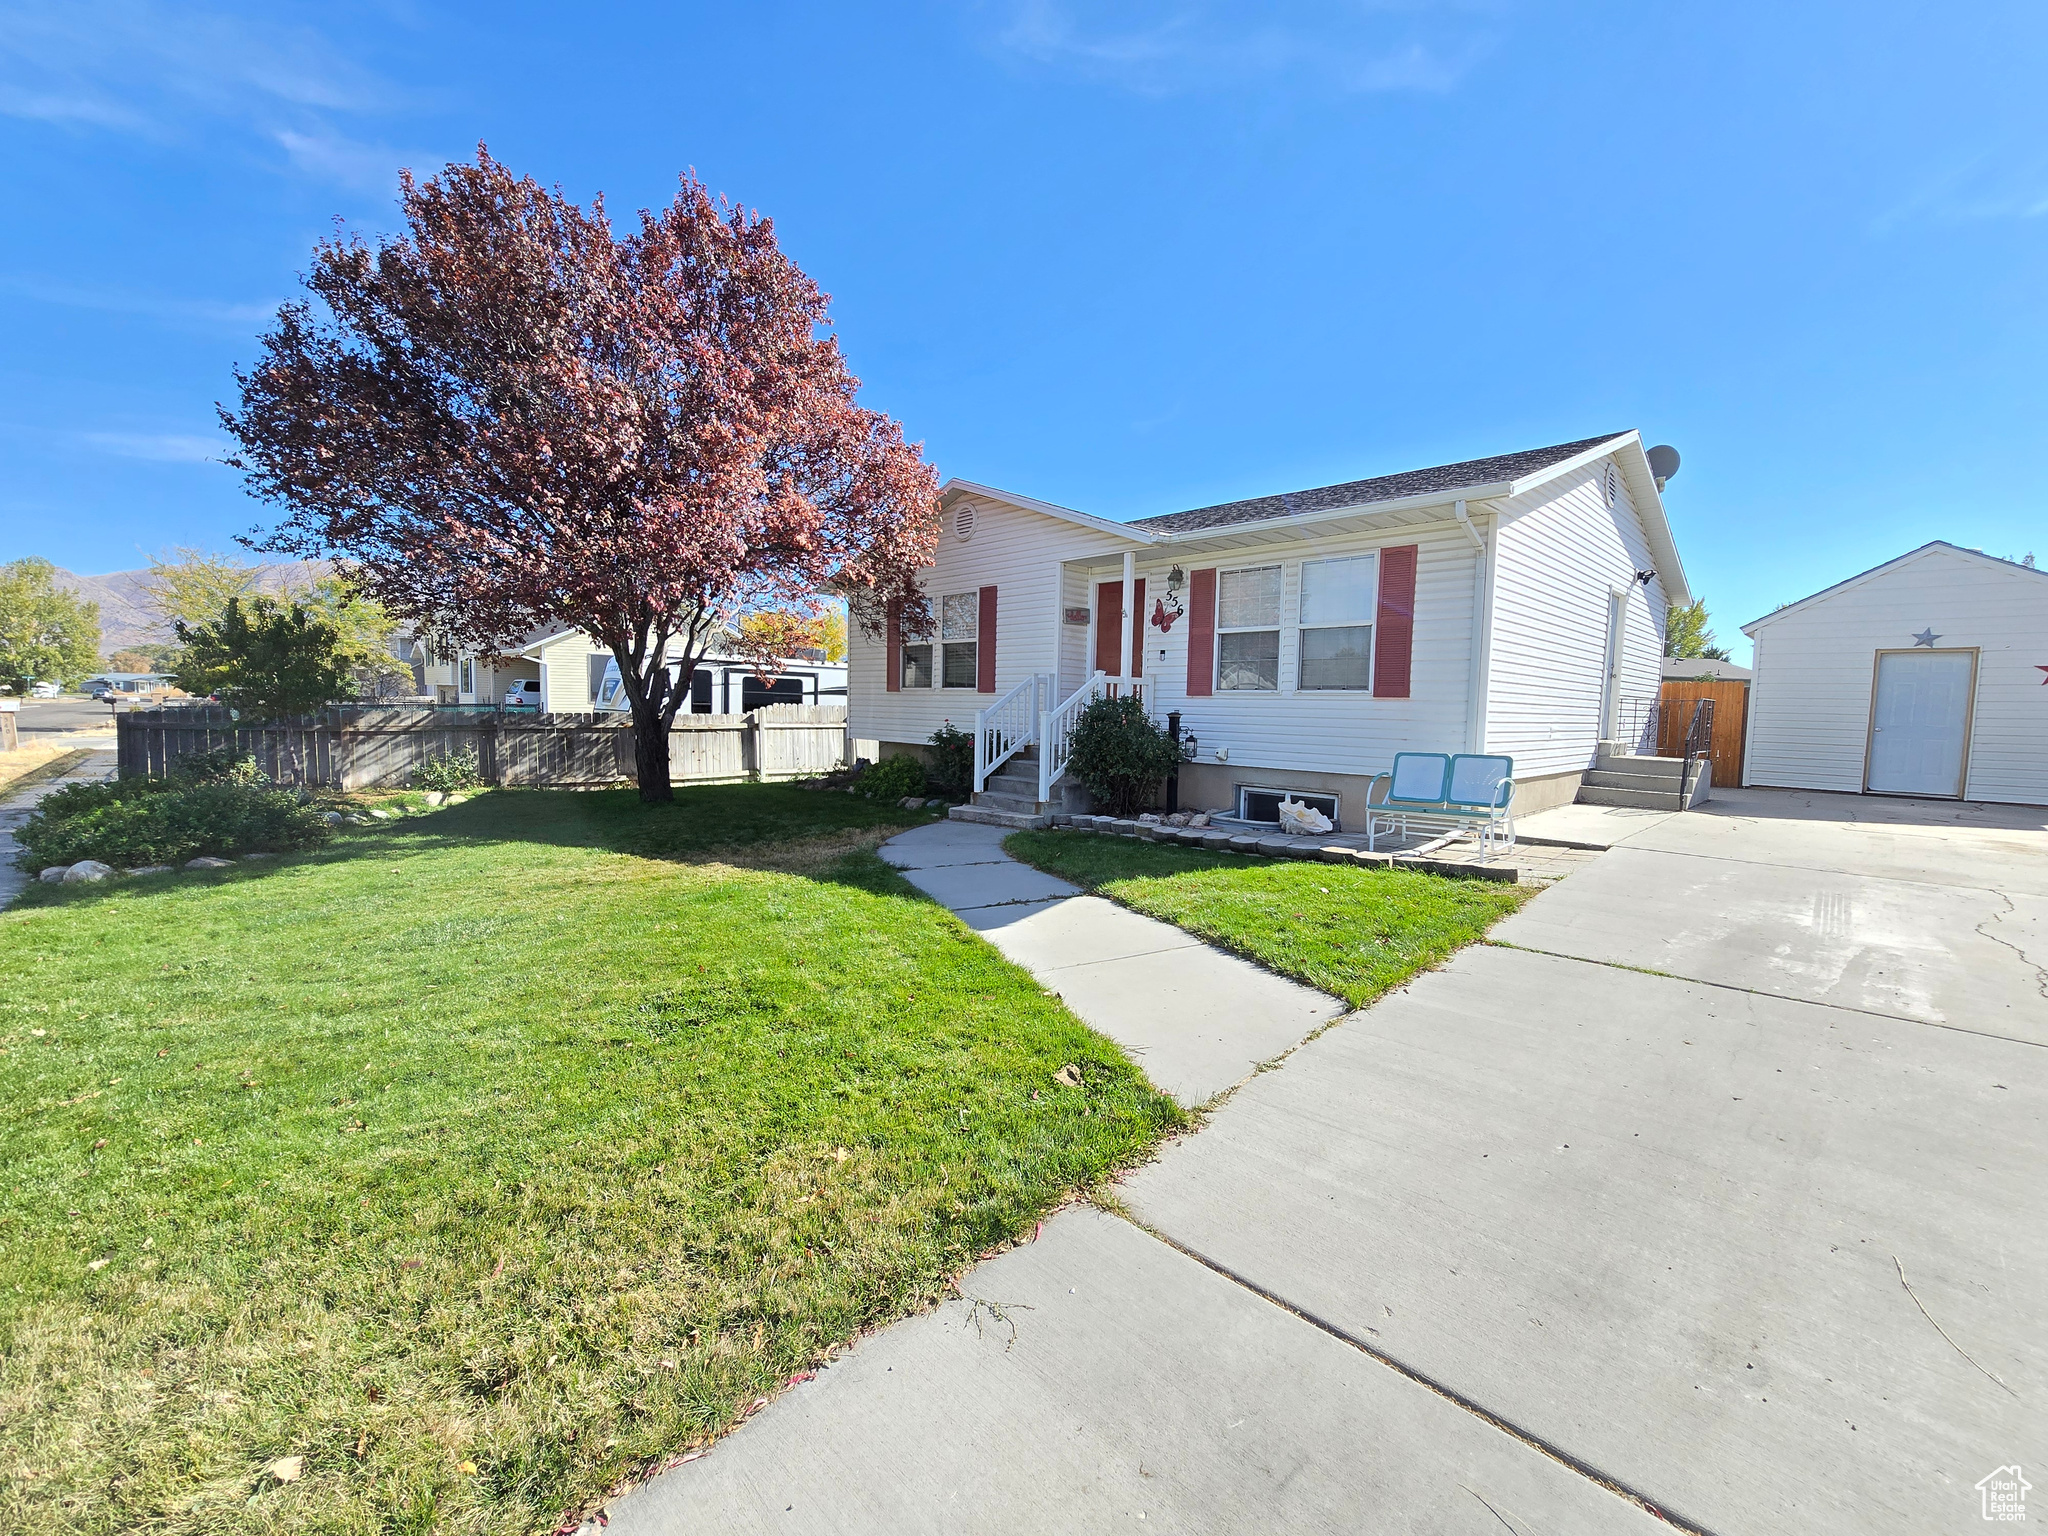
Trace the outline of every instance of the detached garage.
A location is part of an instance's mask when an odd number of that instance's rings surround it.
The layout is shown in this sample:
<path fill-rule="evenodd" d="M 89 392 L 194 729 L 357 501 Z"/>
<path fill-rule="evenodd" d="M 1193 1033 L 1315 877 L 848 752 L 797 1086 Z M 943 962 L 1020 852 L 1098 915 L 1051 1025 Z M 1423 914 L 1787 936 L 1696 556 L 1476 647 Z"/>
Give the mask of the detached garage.
<path fill-rule="evenodd" d="M 2048 573 L 1937 541 L 1743 626 L 1755 645 L 1745 781 L 1752 785 L 2048 805 Z"/>

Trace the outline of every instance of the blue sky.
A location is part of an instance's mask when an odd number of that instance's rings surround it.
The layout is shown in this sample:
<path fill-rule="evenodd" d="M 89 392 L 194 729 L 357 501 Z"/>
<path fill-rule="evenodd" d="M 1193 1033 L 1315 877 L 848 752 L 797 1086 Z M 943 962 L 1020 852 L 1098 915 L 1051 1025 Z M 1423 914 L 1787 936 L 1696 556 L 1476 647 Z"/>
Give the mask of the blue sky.
<path fill-rule="evenodd" d="M 868 402 L 898 415 L 942 470 L 1118 518 L 1635 428 L 1685 454 L 1667 499 L 1692 581 L 1741 655 L 1737 624 L 1936 536 L 2012 556 L 2048 546 L 2041 524 L 2048 184 L 2048 11 L 2038 6 L 1775 5 L 1265 4 L 563 5 L 392 3 L 237 6 L 0 0 L 0 510 L 0 557 L 39 553 L 85 573 L 125 568 L 172 544 L 220 546 L 267 515 L 220 465 L 212 405 L 334 217 L 371 232 L 391 226 L 395 170 L 467 155 L 480 138 L 513 167 L 625 211 L 666 200 L 682 167 L 775 218 L 785 247 L 824 285 Z"/>

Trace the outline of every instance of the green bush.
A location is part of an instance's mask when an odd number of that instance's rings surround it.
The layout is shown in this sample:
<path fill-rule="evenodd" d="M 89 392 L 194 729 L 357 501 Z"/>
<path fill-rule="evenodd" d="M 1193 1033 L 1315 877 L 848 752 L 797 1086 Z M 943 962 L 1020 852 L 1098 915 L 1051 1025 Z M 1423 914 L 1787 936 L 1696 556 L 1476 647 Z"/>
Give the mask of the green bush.
<path fill-rule="evenodd" d="M 411 788 L 424 791 L 452 792 L 475 787 L 481 783 L 481 762 L 475 747 L 465 747 L 459 751 L 442 754 L 428 759 L 416 768 L 411 777 Z"/>
<path fill-rule="evenodd" d="M 928 737 L 931 748 L 925 767 L 926 779 L 935 793 L 957 800 L 965 800 L 971 793 L 975 750 L 973 733 L 957 729 L 948 721 Z"/>
<path fill-rule="evenodd" d="M 22 851 L 16 862 L 27 871 L 92 859 L 116 866 L 181 863 L 196 856 L 231 857 L 250 852 L 280 852 L 319 846 L 331 836 L 330 824 L 291 793 L 240 780 L 193 781 L 182 779 L 133 779 L 113 783 L 72 786 L 48 796 L 15 835 Z"/>
<path fill-rule="evenodd" d="M 1150 805 L 1160 784 L 1176 769 L 1181 757 L 1178 746 L 1164 728 L 1153 723 L 1138 697 L 1098 697 L 1082 710 L 1072 731 L 1069 770 L 1088 790 L 1099 808 L 1114 816 L 1130 816 Z"/>
<path fill-rule="evenodd" d="M 209 783 L 225 783 L 253 787 L 269 786 L 270 781 L 250 754 L 238 753 L 231 747 L 222 747 L 211 752 L 182 759 L 174 765 L 171 771 L 173 778 L 196 784 Z"/>
<path fill-rule="evenodd" d="M 860 793 L 872 799 L 897 800 L 924 793 L 926 776 L 924 767 L 918 760 L 906 754 L 898 754 L 865 769 L 855 784 Z"/>

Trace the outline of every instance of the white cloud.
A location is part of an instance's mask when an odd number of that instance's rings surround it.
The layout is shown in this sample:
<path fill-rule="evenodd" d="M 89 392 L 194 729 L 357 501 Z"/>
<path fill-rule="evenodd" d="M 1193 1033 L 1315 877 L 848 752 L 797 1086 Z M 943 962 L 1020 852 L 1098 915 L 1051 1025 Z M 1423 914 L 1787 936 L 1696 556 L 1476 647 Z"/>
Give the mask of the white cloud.
<path fill-rule="evenodd" d="M 170 463 L 217 463 L 231 451 L 231 444 L 217 436 L 171 433 L 139 433 L 91 431 L 76 434 L 79 442 L 92 449 L 119 457 Z"/>
<path fill-rule="evenodd" d="M 294 23 L 169 6 L 147 0 L 0 0 L 0 114 L 70 128 L 130 132 L 169 142 L 187 137 L 204 124 L 224 124 L 280 146 L 294 169 L 353 185 L 364 185 L 375 146 L 357 144 L 334 126 L 334 118 L 390 113 L 407 104 L 397 89 L 341 53 L 316 30 Z M 396 177 L 394 156 L 381 181 Z"/>
<path fill-rule="evenodd" d="M 39 302 L 111 313 L 132 314 L 169 322 L 246 331 L 273 318 L 279 305 L 275 301 L 240 303 L 200 299 L 185 299 L 138 293 L 122 289 L 90 287 L 49 281 L 29 276 L 0 276 L 0 291 Z"/>
<path fill-rule="evenodd" d="M 1376 3 L 1368 0 L 1295 0 L 1253 8 L 1220 4 L 1210 0 L 1132 0 L 1083 10 L 1063 0 L 1016 0 L 989 41 L 996 50 L 1032 64 L 1075 72 L 1148 95 L 1293 78 L 1345 92 L 1444 91 L 1454 87 L 1491 45 L 1488 4 Z"/>
<path fill-rule="evenodd" d="M 1920 187 L 1872 221 L 1873 232 L 1886 233 L 1905 225 L 2003 220 L 2029 220 L 2048 216 L 2048 157 L 2034 156 L 2023 165 L 2001 164 L 1991 155 L 1978 155 L 1927 179 Z"/>

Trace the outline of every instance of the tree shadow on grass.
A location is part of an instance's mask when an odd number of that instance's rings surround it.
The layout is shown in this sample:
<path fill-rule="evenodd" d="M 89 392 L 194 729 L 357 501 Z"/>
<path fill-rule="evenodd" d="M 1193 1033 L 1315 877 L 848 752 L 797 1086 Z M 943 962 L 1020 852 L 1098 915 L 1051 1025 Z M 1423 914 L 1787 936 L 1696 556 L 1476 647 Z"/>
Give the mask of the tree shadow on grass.
<path fill-rule="evenodd" d="M 806 790 L 779 784 L 678 786 L 670 804 L 643 805 L 635 789 L 482 791 L 454 806 L 427 807 L 421 794 L 364 795 L 361 801 L 394 811 L 392 819 L 339 828 L 333 842 L 317 849 L 237 860 L 230 868 L 104 880 L 72 886 L 30 884 L 18 906 L 44 906 L 267 878 L 282 871 L 312 865 L 416 855 L 460 847 L 516 843 L 593 849 L 656 860 L 782 872 L 892 895 L 917 894 L 871 851 L 889 836 L 942 818 L 942 814 L 838 792 Z"/>

